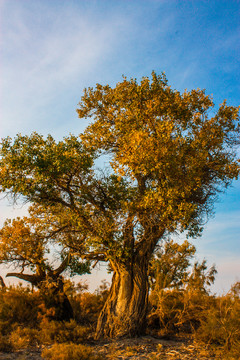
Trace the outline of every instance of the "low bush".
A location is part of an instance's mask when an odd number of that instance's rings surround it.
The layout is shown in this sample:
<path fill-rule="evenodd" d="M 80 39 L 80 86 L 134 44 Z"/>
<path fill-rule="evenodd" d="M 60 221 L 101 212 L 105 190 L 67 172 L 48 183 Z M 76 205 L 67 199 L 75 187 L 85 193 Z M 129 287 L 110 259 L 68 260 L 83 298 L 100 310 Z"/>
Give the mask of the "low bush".
<path fill-rule="evenodd" d="M 229 291 L 229 294 L 215 299 L 214 306 L 209 307 L 205 310 L 199 327 L 195 333 L 195 340 L 213 346 L 224 355 L 226 359 L 230 358 L 239 360 L 240 348 L 240 298 Z"/>
<path fill-rule="evenodd" d="M 92 325 L 96 324 L 99 314 L 104 304 L 105 300 L 100 294 L 93 293 L 87 292 L 82 292 L 84 293 L 78 294 L 71 299 L 71 303 L 74 311 L 74 314 L 76 321 L 86 324 L 92 324 Z"/>
<path fill-rule="evenodd" d="M 30 347 L 35 346 L 38 344 L 38 335 L 39 333 L 37 329 L 28 328 L 26 327 L 22 327 L 18 326 L 15 330 L 13 330 L 9 336 L 9 339 L 12 349 L 17 350 Z"/>
<path fill-rule="evenodd" d="M 0 320 L 0 335 L 4 335 L 2 336 L 9 334 L 11 332 L 12 326 L 13 325 L 10 321 L 6 320 L 4 321 Z"/>
<path fill-rule="evenodd" d="M 91 329 L 89 327 L 78 325 L 74 319 L 69 322 L 64 322 L 50 321 L 46 319 L 43 319 L 40 325 L 40 330 L 38 335 L 40 343 L 45 344 L 60 343 L 69 342 L 73 342 L 77 344 L 82 342 L 86 340 L 91 333 Z"/>
<path fill-rule="evenodd" d="M 4 335 L 0 334 L 0 352 L 10 352 L 13 350 L 10 340 L 9 342 L 9 338 L 6 336 L 2 336 Z"/>
<path fill-rule="evenodd" d="M 165 290 L 158 293 L 154 293 L 150 295 L 151 310 L 148 319 L 150 329 L 158 330 L 159 335 L 171 335 L 184 332 L 189 334 L 200 326 L 203 313 L 214 301 L 214 297 L 205 294 L 198 291 L 192 291 L 174 289 L 170 290 Z"/>
<path fill-rule="evenodd" d="M 39 309 L 40 300 L 37 292 L 31 292 L 29 288 L 24 288 L 21 286 L 13 287 L 13 286 L 5 290 L 0 290 L 0 331 L 4 332 L 4 328 L 8 328 L 8 332 L 14 322 L 15 323 L 36 326 Z M 1 325 L 4 324 L 4 326 Z"/>

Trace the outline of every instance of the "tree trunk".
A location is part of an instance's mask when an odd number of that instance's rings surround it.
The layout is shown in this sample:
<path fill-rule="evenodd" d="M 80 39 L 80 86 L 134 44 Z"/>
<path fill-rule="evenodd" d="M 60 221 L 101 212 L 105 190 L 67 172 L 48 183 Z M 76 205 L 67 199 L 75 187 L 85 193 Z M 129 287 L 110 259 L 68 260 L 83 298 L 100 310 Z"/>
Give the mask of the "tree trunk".
<path fill-rule="evenodd" d="M 45 284 L 43 283 L 41 284 L 40 291 L 46 307 L 46 309 L 52 309 L 53 313 L 48 316 L 50 320 L 65 321 L 70 321 L 73 317 L 73 310 L 68 298 L 66 294 L 64 293 L 63 284 L 61 277 L 56 278 L 58 279 L 48 279 Z"/>
<path fill-rule="evenodd" d="M 132 266 L 114 263 L 111 263 L 114 272 L 112 282 L 112 284 L 109 295 L 99 317 L 96 332 L 96 339 L 103 337 L 108 337 L 112 338 L 121 337 L 133 337 L 141 335 L 145 333 L 146 325 L 146 320 L 148 301 L 148 277 L 147 279 L 148 261 L 144 257 L 141 261 L 136 262 Z"/>
<path fill-rule="evenodd" d="M 2 277 L 0 275 L 0 284 L 2 288 L 5 288 L 6 286 L 4 282 Z"/>
<path fill-rule="evenodd" d="M 47 310 L 52 309 L 54 313 L 50 313 L 47 317 L 51 320 L 62 321 L 69 321 L 74 318 L 73 310 L 68 298 L 64 292 L 56 292 L 52 293 L 51 291 L 48 293 L 43 295 L 45 295 L 43 298 Z"/>

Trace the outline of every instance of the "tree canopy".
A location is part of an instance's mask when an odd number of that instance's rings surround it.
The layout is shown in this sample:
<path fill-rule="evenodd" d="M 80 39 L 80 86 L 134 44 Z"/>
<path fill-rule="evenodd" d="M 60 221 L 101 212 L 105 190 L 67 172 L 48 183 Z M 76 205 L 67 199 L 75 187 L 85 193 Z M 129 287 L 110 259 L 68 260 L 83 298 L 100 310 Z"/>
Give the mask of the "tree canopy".
<path fill-rule="evenodd" d="M 210 97 L 202 90 L 185 91 L 183 94 L 170 88 L 164 74 L 158 76 L 153 72 L 151 81 L 146 76 L 139 85 L 135 79 L 127 80 L 126 78 L 114 88 L 97 84 L 96 89 L 90 88 L 86 90 L 78 109 L 79 117 L 91 117 L 94 121 L 86 130 L 82 137 L 84 143 L 87 147 L 99 152 L 111 154 L 111 165 L 114 171 L 121 177 L 128 178 L 136 192 L 132 202 L 128 202 L 128 208 L 133 206 L 138 214 L 139 221 L 143 224 L 145 213 L 149 220 L 151 212 L 157 224 L 171 231 L 180 228 L 196 231 L 200 230 L 202 218 L 212 209 L 212 201 L 222 188 L 228 186 L 232 179 L 237 177 L 239 172 L 239 164 L 235 158 L 234 145 L 239 144 L 239 122 L 238 108 L 229 106 L 224 102 L 213 117 L 209 117 L 208 113 L 212 110 L 214 104 Z"/>
<path fill-rule="evenodd" d="M 48 275 L 56 279 L 63 272 L 68 270 L 71 275 L 90 272 L 90 264 L 88 261 L 82 262 L 79 261 L 79 255 L 81 246 L 79 238 L 78 241 L 78 252 L 77 256 L 67 245 L 69 238 L 78 238 L 78 234 L 74 229 L 69 227 L 69 223 L 60 223 L 59 220 L 62 219 L 54 214 L 53 209 L 51 213 L 47 212 L 43 207 L 35 204 L 29 207 L 29 215 L 22 218 L 12 219 L 7 219 L 0 231 L 0 263 L 9 265 L 21 271 L 17 273 L 8 273 L 7 276 L 15 276 L 23 280 L 30 281 L 34 286 L 41 287 L 41 282 L 45 281 Z M 84 255 L 85 244 L 82 244 L 82 251 Z M 29 269 L 33 273 L 29 274 Z M 23 273 L 27 270 L 27 274 Z"/>

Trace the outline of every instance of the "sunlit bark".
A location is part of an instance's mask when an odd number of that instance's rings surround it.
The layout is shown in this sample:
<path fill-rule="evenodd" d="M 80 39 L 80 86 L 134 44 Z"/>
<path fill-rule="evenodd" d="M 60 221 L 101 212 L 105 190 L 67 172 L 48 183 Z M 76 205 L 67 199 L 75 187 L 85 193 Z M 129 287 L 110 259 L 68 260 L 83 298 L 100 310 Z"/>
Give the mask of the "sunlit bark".
<path fill-rule="evenodd" d="M 145 333 L 146 325 L 146 319 L 148 300 L 147 262 L 143 259 L 141 263 L 135 264 L 132 266 L 125 266 L 114 263 L 113 265 L 114 271 L 110 293 L 99 317 L 96 332 L 96 338 L 107 337 L 111 338 L 128 336 L 132 337 L 141 335 Z"/>

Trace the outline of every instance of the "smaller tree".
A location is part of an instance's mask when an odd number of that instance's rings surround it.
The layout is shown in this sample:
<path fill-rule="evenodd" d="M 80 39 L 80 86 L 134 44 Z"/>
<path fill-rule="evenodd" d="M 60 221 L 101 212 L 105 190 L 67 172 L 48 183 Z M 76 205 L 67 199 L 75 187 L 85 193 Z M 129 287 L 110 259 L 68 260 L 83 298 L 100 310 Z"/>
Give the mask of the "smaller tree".
<path fill-rule="evenodd" d="M 160 327 L 164 333 L 175 332 L 184 329 L 184 331 L 190 331 L 200 325 L 203 314 L 203 310 L 208 307 L 211 299 L 209 288 L 214 282 L 217 271 L 214 265 L 208 269 L 206 259 L 201 262 L 193 261 L 196 250 L 195 246 L 188 242 L 187 240 L 180 244 L 168 239 L 160 249 L 156 253 L 151 262 L 149 274 L 151 290 L 150 301 L 152 308 L 149 317 L 149 325 L 153 327 Z"/>
<path fill-rule="evenodd" d="M 157 250 L 155 255 L 152 260 L 150 265 L 149 276 L 150 288 L 155 291 L 159 291 L 168 288 L 177 288 L 181 287 L 188 277 L 191 260 L 194 256 L 196 252 L 196 247 L 187 241 L 187 240 L 182 243 L 184 244 L 179 244 L 169 239 L 165 241 L 164 245 Z"/>
<path fill-rule="evenodd" d="M 174 240 L 167 239 L 164 244 L 156 253 L 151 262 L 149 273 L 150 286 L 153 291 L 157 292 L 165 289 L 196 290 L 206 293 L 208 293 L 208 286 L 211 286 L 214 282 L 217 271 L 214 264 L 209 270 L 205 259 L 201 262 L 195 261 L 192 266 L 191 260 L 193 260 L 196 250 L 195 246 L 186 240 L 181 245 L 173 241 Z"/>
<path fill-rule="evenodd" d="M 208 268 L 206 259 L 205 258 L 202 262 L 198 262 L 198 261 L 194 263 L 192 270 L 189 274 L 184 284 L 187 291 L 193 291 L 201 292 L 204 294 L 209 294 L 210 290 L 210 286 L 214 283 L 217 272 L 217 271 L 214 264 L 209 268 Z"/>
<path fill-rule="evenodd" d="M 70 303 L 64 291 L 64 282 L 62 274 L 68 270 L 70 275 L 81 274 L 90 272 L 90 265 L 89 261 L 79 261 L 78 255 L 74 254 L 68 249 L 62 246 L 62 242 L 64 238 L 69 237 L 69 229 L 67 224 L 61 224 L 56 216 L 48 209 L 34 205 L 29 208 L 30 217 L 17 218 L 12 220 L 8 219 L 5 222 L 3 227 L 0 231 L 0 263 L 13 266 L 19 271 L 7 273 L 6 277 L 13 276 L 30 283 L 39 289 L 47 309 L 54 308 L 53 318 L 59 320 L 70 320 L 73 316 L 73 311 Z"/>

